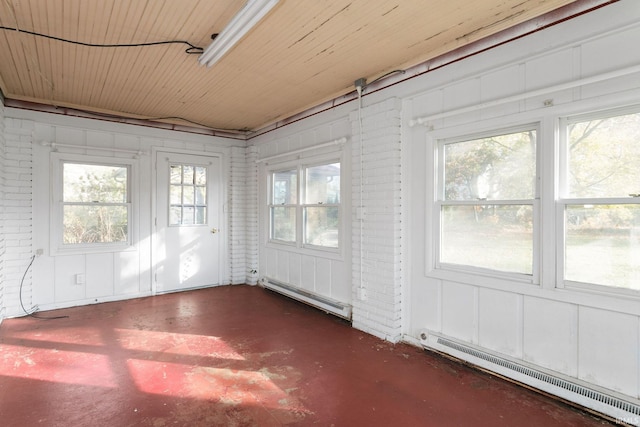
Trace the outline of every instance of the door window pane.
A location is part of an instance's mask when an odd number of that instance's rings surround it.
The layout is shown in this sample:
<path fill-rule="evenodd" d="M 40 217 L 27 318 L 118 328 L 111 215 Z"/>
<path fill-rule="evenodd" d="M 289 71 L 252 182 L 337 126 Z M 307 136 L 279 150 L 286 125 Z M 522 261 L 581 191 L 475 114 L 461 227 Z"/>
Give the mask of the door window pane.
<path fill-rule="evenodd" d="M 180 225 L 202 225 L 206 224 L 206 218 L 207 202 L 206 198 L 207 188 L 207 168 L 202 166 L 198 166 L 186 164 L 170 164 L 169 207 L 169 225 L 177 226 Z"/>

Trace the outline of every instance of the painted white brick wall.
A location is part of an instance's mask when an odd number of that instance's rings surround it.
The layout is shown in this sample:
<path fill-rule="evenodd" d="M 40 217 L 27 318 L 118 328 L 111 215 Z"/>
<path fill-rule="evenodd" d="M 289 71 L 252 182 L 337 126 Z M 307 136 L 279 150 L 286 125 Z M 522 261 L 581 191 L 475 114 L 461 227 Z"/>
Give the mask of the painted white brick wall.
<path fill-rule="evenodd" d="M 245 191 L 244 184 L 246 169 L 246 161 L 243 147 L 232 147 L 229 158 L 229 196 L 228 200 L 229 220 L 229 255 L 230 277 L 231 284 L 239 284 L 244 283 L 246 275 L 245 252 L 246 254 L 246 230 L 245 226 L 246 218 Z"/>
<path fill-rule="evenodd" d="M 3 182 L 4 195 L 3 200 L 4 222 L 2 235 L 4 239 L 3 284 L 3 300 L 6 316 L 14 316 L 23 314 L 20 302 L 20 283 L 25 270 L 29 264 L 32 253 L 32 230 L 33 226 L 32 203 L 32 143 L 34 127 L 33 121 L 10 118 L 4 118 L 4 137 Z M 32 306 L 32 283 L 30 270 L 25 277 L 22 293 L 22 300 L 25 308 L 29 310 Z"/>
<path fill-rule="evenodd" d="M 4 134 L 5 130 L 4 119 L 4 107 L 2 95 L 0 93 L 0 323 L 5 316 L 4 297 L 5 274 L 4 272 L 5 252 L 4 219 L 4 199 L 4 180 L 5 158 L 5 138 Z"/>
<path fill-rule="evenodd" d="M 353 219 L 352 224 L 353 244 L 352 248 L 353 312 L 353 327 L 396 343 L 401 337 L 402 276 L 401 261 L 402 250 L 401 231 L 401 101 L 394 97 L 379 103 L 363 107 L 360 116 L 357 111 L 350 115 L 353 139 L 352 150 L 352 193 Z"/>
<path fill-rule="evenodd" d="M 246 283 L 253 285 L 257 284 L 258 276 L 259 252 L 259 229 L 258 186 L 258 166 L 256 162 L 258 157 L 258 149 L 254 146 L 249 146 L 245 151 L 246 164 L 244 185 L 246 196 L 244 200 L 246 212 L 246 220 L 245 224 L 246 230 L 245 255 L 246 269 Z"/>

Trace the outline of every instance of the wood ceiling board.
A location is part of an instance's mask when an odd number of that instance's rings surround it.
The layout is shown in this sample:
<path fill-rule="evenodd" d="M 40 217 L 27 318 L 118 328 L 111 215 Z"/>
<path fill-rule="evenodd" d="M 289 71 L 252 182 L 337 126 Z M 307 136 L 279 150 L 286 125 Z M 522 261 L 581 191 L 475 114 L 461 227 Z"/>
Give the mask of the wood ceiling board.
<path fill-rule="evenodd" d="M 571 2 L 567 0 L 429 0 L 335 0 L 313 1 L 280 0 L 274 10 L 218 63 L 210 68 L 200 66 L 195 55 L 184 54 L 187 45 L 167 45 L 138 48 L 91 48 L 4 31 L 0 38 L 6 45 L 0 49 L 0 82 L 6 97 L 140 117 L 178 116 L 216 128 L 259 128 L 354 90 L 353 81 L 361 76 L 371 80 L 393 69 L 406 68 Z M 18 25 L 25 29 L 90 43 L 131 43 L 178 39 L 206 48 L 212 32 L 220 32 L 246 0 L 138 0 L 133 2 L 126 0 L 0 0 L 0 23 L 7 26 Z"/>

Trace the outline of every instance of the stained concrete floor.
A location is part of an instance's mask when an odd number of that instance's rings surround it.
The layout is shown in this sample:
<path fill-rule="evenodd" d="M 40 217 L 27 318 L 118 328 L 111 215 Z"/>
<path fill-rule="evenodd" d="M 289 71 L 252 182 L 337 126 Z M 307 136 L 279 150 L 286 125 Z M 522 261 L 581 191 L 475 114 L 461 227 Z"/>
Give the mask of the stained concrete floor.
<path fill-rule="evenodd" d="M 516 385 L 408 345 L 388 343 L 354 329 L 344 321 L 265 290 L 248 286 L 230 286 L 54 311 L 45 315 L 65 315 L 69 318 L 45 321 L 31 318 L 6 319 L 0 326 L 0 426 L 154 426 L 435 426 L 603 426 L 608 422 Z"/>

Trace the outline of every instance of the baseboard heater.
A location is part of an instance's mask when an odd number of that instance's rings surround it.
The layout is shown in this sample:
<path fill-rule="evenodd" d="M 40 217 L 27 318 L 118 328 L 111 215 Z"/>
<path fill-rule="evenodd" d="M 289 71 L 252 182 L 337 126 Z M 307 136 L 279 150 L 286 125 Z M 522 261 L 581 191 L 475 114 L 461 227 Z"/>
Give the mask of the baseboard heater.
<path fill-rule="evenodd" d="M 574 379 L 532 367 L 451 339 L 443 337 L 426 330 L 420 333 L 420 342 L 424 348 L 439 351 L 463 360 L 479 367 L 556 396 L 612 418 L 619 423 L 640 426 L 640 404 L 621 396 L 616 396 L 615 392 L 581 384 Z"/>
<path fill-rule="evenodd" d="M 269 278 L 264 278 L 260 280 L 260 285 L 266 288 L 274 291 L 332 314 L 351 321 L 351 305 L 329 298 L 325 297 L 309 291 Z"/>

